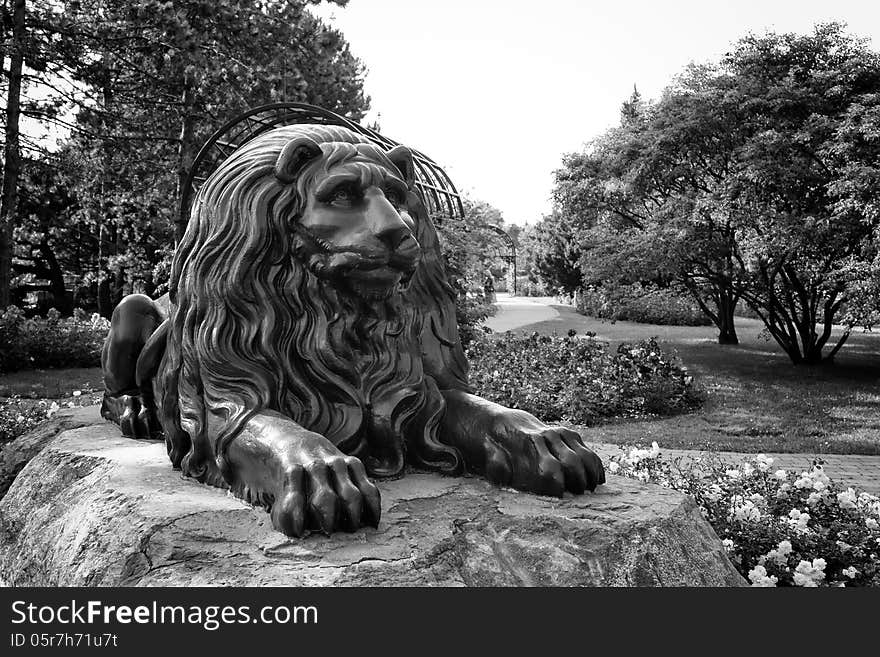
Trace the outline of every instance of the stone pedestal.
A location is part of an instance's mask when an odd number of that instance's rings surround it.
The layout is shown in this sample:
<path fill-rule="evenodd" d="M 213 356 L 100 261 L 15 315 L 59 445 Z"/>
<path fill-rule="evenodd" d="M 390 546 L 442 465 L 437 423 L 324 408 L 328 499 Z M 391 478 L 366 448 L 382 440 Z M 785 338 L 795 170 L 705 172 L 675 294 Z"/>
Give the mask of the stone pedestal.
<path fill-rule="evenodd" d="M 171 469 L 163 443 L 123 439 L 116 427 L 99 419 L 95 408 L 60 417 L 36 439 L 31 435 L 5 447 L 0 459 L 0 482 L 27 461 L 0 502 L 0 579 L 12 586 L 206 585 L 237 586 L 291 585 L 295 586 L 360 585 L 401 586 L 677 586 L 682 585 L 737 586 L 745 583 L 728 560 L 719 539 L 690 499 L 676 492 L 614 476 L 595 493 L 561 500 L 498 489 L 477 478 L 456 479 L 414 472 L 399 480 L 381 482 L 383 514 L 379 529 L 291 540 L 272 529 L 267 514 L 220 490 L 185 479 Z"/>

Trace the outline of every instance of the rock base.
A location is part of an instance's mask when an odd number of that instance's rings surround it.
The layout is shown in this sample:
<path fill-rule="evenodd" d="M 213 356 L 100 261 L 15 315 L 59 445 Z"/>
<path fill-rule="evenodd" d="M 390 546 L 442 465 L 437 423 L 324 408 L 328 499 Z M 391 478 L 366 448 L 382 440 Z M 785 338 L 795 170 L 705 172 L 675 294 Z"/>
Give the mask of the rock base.
<path fill-rule="evenodd" d="M 58 433 L 43 429 L 45 446 L 20 471 L 0 504 L 0 577 L 10 586 L 274 586 L 739 586 L 745 583 L 727 558 L 720 541 L 690 498 L 674 491 L 613 476 L 593 494 L 557 499 L 501 490 L 477 478 L 450 478 L 414 472 L 399 480 L 381 482 L 383 514 L 379 528 L 328 537 L 316 534 L 297 541 L 272 530 L 268 515 L 221 490 L 186 479 L 171 469 L 162 443 L 129 440 L 95 414 L 90 424 Z M 5 448 L 7 466 L 16 450 L 15 442 Z M 35 438 L 19 439 L 34 450 Z"/>

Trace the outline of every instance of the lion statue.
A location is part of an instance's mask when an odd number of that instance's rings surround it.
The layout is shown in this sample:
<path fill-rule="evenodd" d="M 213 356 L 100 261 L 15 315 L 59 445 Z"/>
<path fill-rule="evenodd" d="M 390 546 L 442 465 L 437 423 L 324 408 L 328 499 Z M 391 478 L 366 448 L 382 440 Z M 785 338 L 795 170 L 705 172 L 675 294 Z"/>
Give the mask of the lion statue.
<path fill-rule="evenodd" d="M 168 299 L 154 301 L 143 295 L 129 295 L 116 307 L 102 359 L 105 387 L 102 416 L 119 424 L 125 436 L 164 438 L 172 465 L 200 482 L 231 489 L 238 496 L 269 511 L 274 528 L 297 538 L 309 530 L 350 531 L 380 522 L 380 494 L 370 478 L 402 475 L 407 465 L 451 475 L 478 473 L 495 484 L 546 495 L 580 494 L 605 482 L 602 463 L 573 430 L 547 425 L 524 411 L 507 408 L 472 394 L 455 318 L 454 293 L 447 280 L 436 231 L 415 186 L 412 153 L 401 145 L 387 152 L 347 128 L 309 124 L 275 128 L 242 145 L 209 176 L 195 199 L 188 228 L 174 256 Z"/>

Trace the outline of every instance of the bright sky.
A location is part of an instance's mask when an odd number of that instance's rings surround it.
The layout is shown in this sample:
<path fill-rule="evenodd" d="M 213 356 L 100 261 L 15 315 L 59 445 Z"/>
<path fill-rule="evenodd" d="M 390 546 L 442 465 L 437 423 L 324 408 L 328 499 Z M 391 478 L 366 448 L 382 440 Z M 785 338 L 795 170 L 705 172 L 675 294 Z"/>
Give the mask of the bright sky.
<path fill-rule="evenodd" d="M 382 133 L 424 152 L 446 169 L 458 188 L 501 209 L 507 223 L 533 223 L 550 210 L 551 174 L 560 164 L 562 154 L 580 149 L 584 143 L 616 123 L 620 106 L 636 85 L 645 98 L 654 98 L 690 62 L 716 61 L 736 39 L 750 31 L 809 32 L 815 23 L 833 20 L 847 23 L 851 32 L 871 39 L 872 47 L 880 49 L 880 3 L 876 0 L 739 0 L 735 2 L 712 0 L 603 0 L 351 0 L 346 8 L 321 6 L 316 13 L 331 18 L 369 69 L 365 83 L 374 107 L 367 120 L 379 118 Z"/>

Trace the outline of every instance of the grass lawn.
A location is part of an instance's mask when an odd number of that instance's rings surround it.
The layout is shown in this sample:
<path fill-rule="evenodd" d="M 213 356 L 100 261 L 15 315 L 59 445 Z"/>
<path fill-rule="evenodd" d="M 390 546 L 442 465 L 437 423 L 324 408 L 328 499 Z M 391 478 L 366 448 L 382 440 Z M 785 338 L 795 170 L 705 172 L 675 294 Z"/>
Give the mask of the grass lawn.
<path fill-rule="evenodd" d="M 84 392 L 92 390 L 99 391 L 103 390 L 101 370 L 97 368 L 90 368 L 48 369 L 27 370 L 4 374 L 0 374 L 0 397 L 10 397 L 16 395 L 24 398 L 37 399 L 64 399 L 71 396 L 75 389 Z"/>
<path fill-rule="evenodd" d="M 714 327 L 675 327 L 604 321 L 579 315 L 569 306 L 553 305 L 561 316 L 517 329 L 525 332 L 564 333 L 572 328 L 581 333 L 592 330 L 600 338 L 614 344 L 656 336 L 693 373 L 698 384 L 708 393 L 703 409 L 693 414 L 655 420 L 617 423 L 584 429 L 589 441 L 621 443 L 657 440 L 663 447 L 759 452 L 778 452 L 880 454 L 880 334 L 854 333 L 838 354 L 834 366 L 794 366 L 773 340 L 762 339 L 762 324 L 758 320 L 737 318 L 737 330 L 741 343 L 737 346 L 718 346 Z"/>

